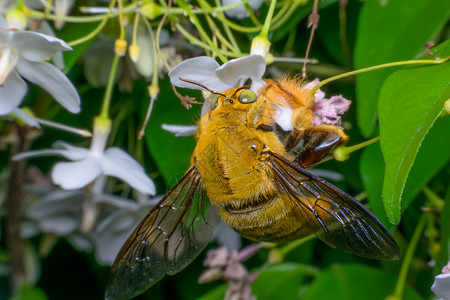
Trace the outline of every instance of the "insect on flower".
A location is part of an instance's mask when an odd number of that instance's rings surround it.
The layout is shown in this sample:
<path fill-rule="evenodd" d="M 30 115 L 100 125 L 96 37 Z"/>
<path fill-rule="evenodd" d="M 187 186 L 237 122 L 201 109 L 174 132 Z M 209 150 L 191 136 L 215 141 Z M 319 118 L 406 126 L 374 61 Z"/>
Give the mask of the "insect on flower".
<path fill-rule="evenodd" d="M 208 100 L 211 110 L 205 113 L 199 122 L 196 136 L 197 144 L 191 159 L 191 166 L 180 180 L 147 215 L 125 243 L 115 261 L 107 291 L 107 298 L 112 299 L 130 298 L 141 293 L 159 280 L 166 274 L 175 274 L 189 264 L 207 245 L 219 218 L 244 237 L 257 241 L 286 242 L 313 234 L 329 245 L 363 257 L 375 259 L 397 259 L 400 254 L 399 247 L 388 232 L 372 213 L 351 196 L 304 169 L 319 163 L 338 146 L 349 139 L 337 125 L 314 125 L 313 116 L 314 98 L 301 80 L 287 77 L 277 80 L 265 80 L 265 84 L 255 93 L 248 85 L 228 90 L 222 93 L 212 92 Z M 288 115 L 288 126 L 280 126 L 279 117 Z M 289 108 L 287 115 L 280 107 Z"/>

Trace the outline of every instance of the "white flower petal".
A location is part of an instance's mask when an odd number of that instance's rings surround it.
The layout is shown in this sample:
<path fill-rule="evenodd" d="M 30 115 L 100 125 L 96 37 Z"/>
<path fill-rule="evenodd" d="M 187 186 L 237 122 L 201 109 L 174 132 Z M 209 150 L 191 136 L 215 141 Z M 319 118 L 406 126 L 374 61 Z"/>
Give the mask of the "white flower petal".
<path fill-rule="evenodd" d="M 431 288 L 432 291 L 439 297 L 445 300 L 449 300 L 450 298 L 450 273 L 445 273 L 447 274 L 440 274 L 435 277 L 435 280 Z"/>
<path fill-rule="evenodd" d="M 173 133 L 177 137 L 187 136 L 191 136 L 195 134 L 198 128 L 198 126 L 194 125 L 182 125 L 166 124 L 162 124 L 161 127 L 164 130 Z"/>
<path fill-rule="evenodd" d="M 12 159 L 16 161 L 19 160 L 28 159 L 33 157 L 48 156 L 62 156 L 68 159 L 73 160 L 80 160 L 86 158 L 89 152 L 86 148 L 80 148 L 78 149 L 71 149 L 67 150 L 61 149 L 48 149 L 29 151 L 17 154 Z M 78 148 L 77 146 L 73 148 Z"/>
<path fill-rule="evenodd" d="M 77 91 L 70 81 L 57 67 L 45 62 L 35 62 L 22 59 L 18 61 L 16 68 L 21 75 L 28 80 L 42 87 L 53 96 L 55 100 L 72 113 L 78 113 L 80 110 L 80 99 Z"/>
<path fill-rule="evenodd" d="M 48 232 L 55 233 L 56 235 L 63 236 L 67 235 L 77 229 L 79 225 L 79 221 L 73 216 L 69 215 L 56 215 L 46 219 L 42 219 L 40 223 L 40 227 L 43 232 Z"/>
<path fill-rule="evenodd" d="M 261 55 L 255 54 L 231 60 L 223 65 L 217 69 L 216 73 L 220 80 L 226 84 L 237 87 L 241 84 L 240 81 L 245 80 L 249 78 L 253 80 L 257 79 L 261 79 L 264 74 L 266 67 L 265 59 Z"/>
<path fill-rule="evenodd" d="M 186 79 L 201 83 L 213 91 L 222 92 L 234 87 L 233 85 L 226 84 L 219 79 L 215 70 L 219 68 L 219 64 L 213 59 L 209 57 L 203 56 L 201 57 L 197 57 L 185 60 L 174 67 L 169 73 L 170 80 L 172 84 L 178 87 L 199 90 L 206 90 L 203 88 L 194 84 L 182 81 L 178 78 Z"/>
<path fill-rule="evenodd" d="M 90 157 L 85 158 L 87 159 L 75 162 L 62 162 L 55 165 L 52 171 L 51 175 L 53 183 L 60 186 L 64 189 L 76 189 L 81 188 L 92 182 L 95 178 L 101 174 L 101 167 L 98 159 Z"/>
<path fill-rule="evenodd" d="M 78 232 L 74 232 L 72 233 L 66 237 L 73 246 L 77 249 L 84 251 L 92 252 L 93 248 L 93 243 L 87 234 L 82 234 Z"/>
<path fill-rule="evenodd" d="M 89 149 L 72 145 L 66 142 L 62 141 L 57 141 L 52 145 L 54 149 L 59 149 L 66 150 L 65 152 L 61 152 L 63 156 L 71 160 L 77 160 L 85 158 L 89 153 Z"/>
<path fill-rule="evenodd" d="M 251 87 L 250 89 L 256 93 L 258 96 L 258 91 L 262 88 L 267 84 L 263 79 L 257 78 L 253 78 L 252 81 Z"/>
<path fill-rule="evenodd" d="M 18 50 L 22 56 L 29 60 L 35 61 L 39 61 L 47 57 L 51 57 L 59 51 L 72 50 L 72 48 L 64 41 L 55 37 L 48 35 L 36 32 L 26 31 L 19 31 L 11 35 L 9 41 L 10 45 Z"/>
<path fill-rule="evenodd" d="M 96 203 L 101 204 L 105 204 L 112 207 L 120 209 L 120 210 L 133 209 L 136 207 L 136 202 L 132 200 L 124 198 L 117 196 L 105 194 L 100 194 L 102 195 L 98 195 L 96 199 Z"/>
<path fill-rule="evenodd" d="M 95 254 L 98 261 L 104 264 L 112 264 L 116 256 L 123 244 L 131 233 L 132 231 L 137 225 L 142 217 L 141 212 L 144 210 L 140 210 L 140 212 L 128 211 L 124 211 L 116 213 L 106 219 L 98 225 L 96 232 L 96 249 Z"/>
<path fill-rule="evenodd" d="M 4 115 L 10 113 L 19 106 L 27 92 L 27 85 L 24 80 L 20 77 L 16 71 L 12 71 L 8 76 L 4 82 L 3 86 L 0 86 L 0 115 Z"/>
<path fill-rule="evenodd" d="M 100 264 L 107 265 L 112 265 L 115 259 L 121 248 L 129 236 L 132 232 L 132 229 L 120 234 L 116 233 L 117 234 L 103 234 L 97 237 L 96 237 L 95 241 L 96 245 L 95 250 L 95 255 L 97 260 Z M 135 223 L 135 226 L 129 228 L 133 228 L 139 223 Z"/>
<path fill-rule="evenodd" d="M 120 149 L 116 148 L 110 148 L 106 150 L 104 158 L 101 162 L 104 174 L 118 178 L 129 184 L 132 187 L 138 190 L 143 193 L 148 194 L 155 194 L 156 190 L 154 184 L 150 178 L 145 174 L 142 166 L 124 151 Z"/>
<path fill-rule="evenodd" d="M 10 113 L 15 116 L 28 125 L 28 126 L 36 128 L 40 128 L 40 126 L 38 122 L 31 116 L 23 110 L 19 108 L 16 108 Z"/>
<path fill-rule="evenodd" d="M 47 21 L 42 21 L 41 19 L 41 23 L 40 26 L 36 31 L 43 34 L 51 36 L 55 36 L 55 34 L 52 28 Z M 57 51 L 52 57 L 52 60 L 55 65 L 61 70 L 63 70 L 65 66 L 63 55 L 61 51 Z"/>
<path fill-rule="evenodd" d="M 136 171 L 144 172 L 144 168 L 132 157 L 125 151 L 117 147 L 111 147 L 106 150 L 104 156 L 109 159 L 115 161 L 124 166 L 127 166 Z"/>
<path fill-rule="evenodd" d="M 107 231 L 116 232 L 125 231 L 135 227 L 139 221 L 137 217 L 137 214 L 133 211 L 137 210 L 138 206 L 136 202 L 134 202 L 134 207 L 128 210 L 123 209 L 117 210 L 98 223 L 95 230 L 96 233 L 101 234 Z M 127 202 L 132 202 L 131 200 Z"/>

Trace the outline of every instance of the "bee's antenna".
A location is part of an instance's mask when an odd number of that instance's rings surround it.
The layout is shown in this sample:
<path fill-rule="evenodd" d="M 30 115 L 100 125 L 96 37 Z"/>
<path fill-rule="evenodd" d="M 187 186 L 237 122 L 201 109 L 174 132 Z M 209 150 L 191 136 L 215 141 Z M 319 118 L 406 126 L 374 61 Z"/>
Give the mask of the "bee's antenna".
<path fill-rule="evenodd" d="M 217 94 L 222 96 L 225 97 L 225 95 L 221 93 L 217 92 L 215 92 L 211 90 L 204 85 L 198 82 L 192 80 L 186 79 L 179 77 L 178 79 L 181 81 L 187 82 L 201 87 L 207 90 L 208 91 L 212 94 Z"/>

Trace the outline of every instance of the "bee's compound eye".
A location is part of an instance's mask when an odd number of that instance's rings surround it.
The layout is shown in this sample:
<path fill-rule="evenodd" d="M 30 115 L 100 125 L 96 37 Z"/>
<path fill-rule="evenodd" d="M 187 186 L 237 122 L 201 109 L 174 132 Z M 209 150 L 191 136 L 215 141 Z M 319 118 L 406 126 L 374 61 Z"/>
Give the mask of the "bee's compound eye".
<path fill-rule="evenodd" d="M 257 98 L 257 97 L 256 93 L 249 89 L 245 89 L 247 90 L 243 90 L 239 95 L 238 99 L 240 103 L 245 104 L 252 103 L 256 102 Z"/>
<path fill-rule="evenodd" d="M 218 95 L 217 95 L 213 97 L 211 101 L 211 110 L 213 110 L 217 107 L 218 103 L 218 100 L 220 96 Z"/>

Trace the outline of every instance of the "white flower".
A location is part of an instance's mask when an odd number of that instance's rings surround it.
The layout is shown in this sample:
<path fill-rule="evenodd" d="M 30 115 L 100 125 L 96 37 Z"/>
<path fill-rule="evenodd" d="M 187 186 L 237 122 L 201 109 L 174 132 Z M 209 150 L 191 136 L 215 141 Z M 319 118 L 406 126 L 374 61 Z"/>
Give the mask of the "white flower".
<path fill-rule="evenodd" d="M 155 186 L 151 179 L 146 175 L 142 166 L 127 153 L 123 150 L 115 147 L 109 148 L 105 151 L 106 144 L 109 133 L 109 129 L 102 128 L 99 126 L 95 126 L 90 149 L 73 146 L 64 142 L 56 142 L 53 149 L 31 151 L 19 154 L 14 157 L 15 160 L 19 160 L 34 157 L 52 155 L 59 155 L 67 158 L 71 162 L 61 162 L 56 164 L 53 168 L 51 174 L 53 183 L 60 186 L 64 189 L 76 189 L 84 187 L 102 175 L 111 176 L 121 179 L 135 189 L 145 194 L 155 194 Z"/>
<path fill-rule="evenodd" d="M 244 4 L 233 9 L 227 10 L 226 9 L 225 13 L 228 17 L 233 18 L 242 19 L 248 17 L 248 14 Z M 253 0 L 248 3 L 248 4 L 253 10 L 257 10 L 262 4 L 265 0 Z M 242 1 L 240 0 L 222 0 L 222 5 L 224 6 L 231 5 Z"/>
<path fill-rule="evenodd" d="M 189 136 L 193 135 L 197 132 L 198 126 L 194 125 L 178 125 L 166 124 L 162 124 L 161 127 L 164 130 L 174 134 L 176 137 Z"/>
<path fill-rule="evenodd" d="M 78 113 L 80 110 L 80 99 L 74 86 L 60 70 L 54 66 L 41 60 L 54 55 L 57 51 L 72 50 L 64 41 L 57 38 L 35 32 L 25 31 L 14 31 L 8 29 L 6 21 L 0 15 L 0 115 L 4 115 L 9 113 L 19 106 L 24 97 L 27 92 L 27 84 L 22 77 L 33 83 L 37 84 L 46 90 L 64 107 L 72 113 Z"/>
<path fill-rule="evenodd" d="M 120 201 L 116 200 L 116 205 L 111 200 L 107 204 L 116 206 L 114 212 L 108 214 L 104 214 L 104 218 L 100 219 L 93 231 L 93 238 L 95 246 L 95 255 L 99 264 L 112 265 L 116 256 L 127 239 L 145 215 L 161 198 L 160 195 L 145 202 L 141 203 L 130 201 Z"/>
<path fill-rule="evenodd" d="M 213 59 L 205 56 L 188 59 L 175 66 L 169 73 L 170 80 L 172 84 L 178 87 L 199 90 L 206 90 L 198 85 L 180 80 L 180 78 L 200 83 L 215 92 L 222 92 L 237 87 L 242 86 L 246 80 L 251 79 L 251 88 L 255 93 L 266 83 L 262 80 L 266 67 L 265 60 L 263 56 L 256 54 L 251 55 L 231 60 L 221 66 Z"/>
<path fill-rule="evenodd" d="M 54 235 L 66 238 L 76 249 L 87 251 L 94 251 L 97 261 L 102 264 L 112 264 L 122 245 L 146 213 L 160 200 L 161 196 L 150 198 L 146 197 L 141 201 L 134 201 L 114 195 L 104 194 L 104 182 L 99 184 L 97 180 L 94 187 L 88 194 L 81 190 L 66 191 L 48 187 L 41 196 L 37 196 L 37 201 L 25 208 L 25 220 L 22 226 L 22 237 L 29 238 L 41 233 Z M 94 214 L 96 219 L 88 220 L 91 224 L 89 228 L 85 228 L 86 219 L 88 219 Z M 31 185 L 35 191 L 42 190 L 43 186 Z"/>
<path fill-rule="evenodd" d="M 351 101 L 347 100 L 341 95 L 337 96 L 333 96 L 329 99 L 326 99 L 324 92 L 319 89 L 315 92 L 314 108 L 313 106 L 314 119 L 314 125 L 328 124 L 333 125 L 340 125 L 341 121 L 341 115 L 345 113 L 348 109 L 350 105 Z M 307 89 L 311 89 L 319 83 L 319 79 L 316 79 L 304 86 Z"/>
<path fill-rule="evenodd" d="M 442 274 L 437 275 L 433 284 L 431 288 L 432 291 L 441 299 L 446 300 L 450 300 L 450 261 L 442 270 Z"/>

